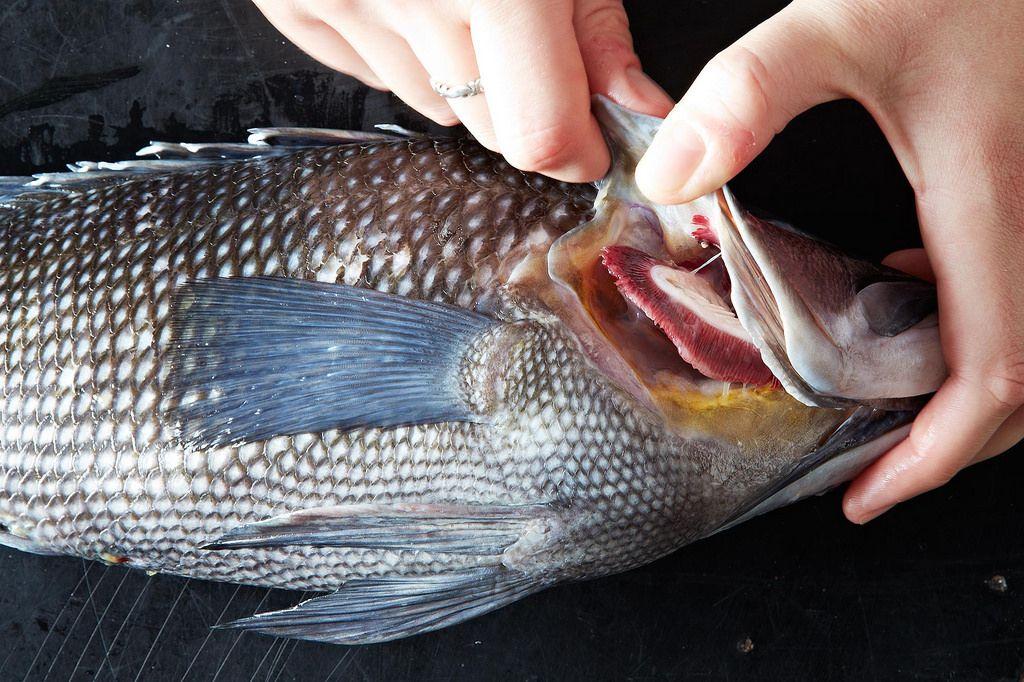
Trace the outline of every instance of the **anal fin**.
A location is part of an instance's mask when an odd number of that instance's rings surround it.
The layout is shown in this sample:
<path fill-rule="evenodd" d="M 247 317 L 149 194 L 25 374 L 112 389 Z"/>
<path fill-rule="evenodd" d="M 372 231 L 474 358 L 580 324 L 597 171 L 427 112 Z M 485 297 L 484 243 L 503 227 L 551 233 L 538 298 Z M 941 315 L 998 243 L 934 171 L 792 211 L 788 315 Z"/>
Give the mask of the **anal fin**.
<path fill-rule="evenodd" d="M 388 641 L 446 627 L 494 610 L 542 589 L 547 586 L 533 578 L 498 567 L 486 567 L 442 574 L 353 580 L 334 593 L 306 601 L 290 609 L 258 614 L 220 627 L 255 631 L 271 635 L 340 644 L 354 645 Z"/>
<path fill-rule="evenodd" d="M 476 559 L 477 567 L 436 573 L 351 580 L 333 594 L 307 601 L 291 609 L 255 615 L 225 626 L 275 635 L 344 644 L 381 642 L 441 628 L 489 612 L 548 586 L 555 578 L 530 565 L 533 554 L 562 540 L 561 521 L 548 505 L 503 506 L 438 504 L 354 504 L 300 511 L 235 529 L 203 548 L 228 551 L 243 548 L 264 548 L 290 545 L 414 551 L 454 554 Z"/>

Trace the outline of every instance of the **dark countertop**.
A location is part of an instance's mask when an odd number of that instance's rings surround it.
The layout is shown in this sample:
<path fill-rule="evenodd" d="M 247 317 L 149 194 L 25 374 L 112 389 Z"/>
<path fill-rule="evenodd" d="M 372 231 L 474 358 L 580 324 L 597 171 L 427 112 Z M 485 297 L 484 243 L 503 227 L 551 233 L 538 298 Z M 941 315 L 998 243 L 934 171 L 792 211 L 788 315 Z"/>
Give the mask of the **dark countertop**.
<path fill-rule="evenodd" d="M 348 649 L 209 629 L 208 625 L 298 601 L 294 593 L 154 576 L 70 558 L 46 558 L 0 549 L 0 679 L 234 680 L 461 679 L 896 679 L 1021 680 L 1024 673 L 1024 538 L 1020 494 L 1024 465 L 1018 451 L 970 469 L 941 490 L 904 505 L 863 528 L 842 519 L 837 493 L 795 505 L 689 547 L 646 567 L 602 580 L 560 587 L 454 628 L 390 644 Z M 362 128 L 386 121 L 423 129 L 424 123 L 385 94 L 370 92 L 316 64 L 278 36 L 246 0 L 8 0 L 0 19 L 0 176 L 58 169 L 69 160 L 126 158 L 152 138 L 180 141 L 241 140 L 247 127 L 270 124 Z M 744 200 L 871 258 L 917 242 L 912 195 L 880 133 L 863 110 L 850 103 L 835 103 L 799 118 L 735 184 Z M 648 0 L 629 5 L 635 36 L 648 70 L 676 97 L 711 56 L 785 3 L 766 0 L 735 2 Z"/>

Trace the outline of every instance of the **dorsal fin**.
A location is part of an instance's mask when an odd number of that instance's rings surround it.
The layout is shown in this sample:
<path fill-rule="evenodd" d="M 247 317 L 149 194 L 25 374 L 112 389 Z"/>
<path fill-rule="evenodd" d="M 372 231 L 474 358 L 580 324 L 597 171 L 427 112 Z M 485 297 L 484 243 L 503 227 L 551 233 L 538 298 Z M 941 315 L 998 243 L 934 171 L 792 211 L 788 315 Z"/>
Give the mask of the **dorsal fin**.
<path fill-rule="evenodd" d="M 154 141 L 137 152 L 137 156 L 179 160 L 211 162 L 252 158 L 285 154 L 301 148 L 371 143 L 398 140 L 404 136 L 385 132 L 354 131 L 316 128 L 282 127 L 250 129 L 247 143 L 232 142 L 222 143 L 217 142 L 185 143 Z"/>
<path fill-rule="evenodd" d="M 359 131 L 317 128 L 283 127 L 254 128 L 249 130 L 248 144 L 264 144 L 272 146 L 298 147 L 319 146 L 387 141 L 418 136 L 415 132 L 391 124 L 378 124 L 375 131 Z"/>
<path fill-rule="evenodd" d="M 9 204 L 17 199 L 38 193 L 46 190 L 40 190 L 31 186 L 34 178 L 30 176 L 0 176 L 0 205 Z"/>
<path fill-rule="evenodd" d="M 190 171 L 198 168 L 256 158 L 285 155 L 303 148 L 392 141 L 414 136 L 412 132 L 396 126 L 380 125 L 378 131 L 356 131 L 319 128 L 275 127 L 250 129 L 247 142 L 216 142 L 186 143 L 154 141 L 136 153 L 138 158 L 114 162 L 81 161 L 67 165 L 68 171 L 43 173 L 32 176 L 0 176 L 0 207 L 52 198 L 56 194 L 74 193 L 140 176 Z"/>

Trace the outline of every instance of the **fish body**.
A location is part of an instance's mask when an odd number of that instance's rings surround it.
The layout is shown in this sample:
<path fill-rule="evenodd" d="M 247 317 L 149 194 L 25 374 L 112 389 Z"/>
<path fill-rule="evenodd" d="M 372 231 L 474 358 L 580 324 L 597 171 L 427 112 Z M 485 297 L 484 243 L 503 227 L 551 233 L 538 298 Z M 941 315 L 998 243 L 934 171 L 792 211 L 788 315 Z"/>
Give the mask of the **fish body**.
<path fill-rule="evenodd" d="M 673 345 L 617 292 L 611 276 L 568 264 L 598 252 L 577 246 L 581 230 L 607 229 L 609 186 L 569 185 L 519 171 L 470 140 L 337 136 L 322 131 L 298 143 L 254 150 L 191 150 L 184 161 L 94 168 L 69 184 L 62 175 L 10 196 L 0 216 L 0 542 L 29 551 L 104 559 L 151 571 L 264 586 L 333 592 L 290 611 L 258 615 L 238 625 L 280 635 L 347 643 L 391 639 L 461 621 L 562 581 L 600 576 L 643 564 L 744 518 L 842 481 L 899 438 L 913 411 L 875 409 L 862 402 L 810 407 L 778 387 L 737 384 L 704 377 L 673 354 Z"/>

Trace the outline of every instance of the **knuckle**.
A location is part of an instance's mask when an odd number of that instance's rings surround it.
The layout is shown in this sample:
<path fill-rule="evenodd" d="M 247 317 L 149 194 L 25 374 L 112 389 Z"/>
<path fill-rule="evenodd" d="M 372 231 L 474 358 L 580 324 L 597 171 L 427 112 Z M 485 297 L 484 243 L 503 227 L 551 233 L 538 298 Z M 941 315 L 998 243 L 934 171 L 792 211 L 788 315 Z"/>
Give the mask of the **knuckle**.
<path fill-rule="evenodd" d="M 857 98 L 881 105 L 892 102 L 898 97 L 899 83 L 904 73 L 918 72 L 915 54 L 917 44 L 925 33 L 920 21 L 924 15 L 917 11 L 907 11 L 910 3 L 887 0 L 867 0 L 860 2 L 832 1 L 826 22 L 815 16 L 808 19 L 827 40 L 828 47 L 842 65 L 847 89 L 856 94 Z M 854 34 L 859 40 L 849 40 Z"/>
<path fill-rule="evenodd" d="M 926 475 L 922 481 L 922 492 L 938 488 L 943 486 L 950 482 L 958 472 L 958 469 L 951 466 L 938 466 Z"/>
<path fill-rule="evenodd" d="M 894 2 L 887 0 L 868 0 L 864 2 L 834 2 L 831 15 L 836 30 L 832 33 L 838 35 L 857 35 L 863 38 L 859 41 L 837 40 L 834 47 L 850 59 L 863 60 L 866 50 L 873 52 L 884 50 L 901 49 L 916 33 L 920 33 L 918 21 L 925 16 L 916 11 L 907 12 L 906 3 Z"/>
<path fill-rule="evenodd" d="M 754 128 L 759 121 L 763 120 L 769 111 L 770 75 L 763 59 L 751 49 L 736 43 L 715 56 L 708 64 L 700 76 L 704 86 L 709 88 L 717 101 L 737 123 L 747 128 Z"/>
<path fill-rule="evenodd" d="M 501 142 L 503 153 L 510 164 L 522 170 L 541 172 L 559 168 L 570 160 L 575 149 L 576 136 L 568 126 L 560 123 L 527 132 L 518 136 L 513 140 Z"/>
<path fill-rule="evenodd" d="M 594 32 L 613 34 L 619 34 L 628 33 L 629 25 L 627 14 L 621 2 L 609 2 L 605 0 L 594 2 L 585 3 L 577 9 L 578 14 L 575 21 L 578 26 Z"/>
<path fill-rule="evenodd" d="M 634 52 L 632 38 L 629 31 L 628 18 L 621 3 L 615 2 L 599 2 L 582 8 L 575 20 L 576 29 L 581 45 L 581 50 L 592 58 L 602 57 L 606 60 L 613 60 L 640 63 Z"/>
<path fill-rule="evenodd" d="M 457 125 L 460 121 L 457 115 L 449 109 L 448 110 L 438 111 L 431 116 L 432 120 L 442 126 L 449 127 Z"/>
<path fill-rule="evenodd" d="M 586 63 L 602 68 L 638 66 L 640 62 L 634 50 L 632 42 L 627 36 L 603 33 L 599 33 L 588 36 L 581 43 L 580 48 Z"/>
<path fill-rule="evenodd" d="M 934 443 L 934 432 L 930 425 L 921 422 L 923 418 L 919 418 L 914 424 L 909 433 L 907 439 L 914 461 L 919 462 L 927 457 Z"/>
<path fill-rule="evenodd" d="M 314 3 L 308 3 L 312 6 L 317 7 L 317 6 L 335 16 L 353 14 L 363 9 L 362 4 L 359 0 L 325 0 L 320 2 Z"/>
<path fill-rule="evenodd" d="M 935 461 L 933 449 L 936 444 L 937 434 L 930 425 L 920 427 L 916 423 L 908 436 L 913 459 L 912 469 L 919 472 L 917 484 L 917 493 L 940 487 L 950 481 L 959 470 L 958 462 Z"/>
<path fill-rule="evenodd" d="M 1024 351 L 1005 357 L 995 364 L 986 374 L 983 386 L 996 404 L 1001 408 L 1007 410 L 1013 410 L 1024 404 Z"/>
<path fill-rule="evenodd" d="M 458 119 L 450 108 L 443 103 L 435 102 L 427 95 L 417 98 L 409 97 L 408 99 L 404 98 L 407 103 L 426 117 L 438 124 L 444 126 L 450 126 L 458 123 Z"/>
<path fill-rule="evenodd" d="M 357 70 L 338 68 L 337 70 L 342 73 L 358 80 L 370 88 L 383 92 L 391 92 L 386 84 L 370 75 Z"/>

